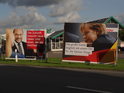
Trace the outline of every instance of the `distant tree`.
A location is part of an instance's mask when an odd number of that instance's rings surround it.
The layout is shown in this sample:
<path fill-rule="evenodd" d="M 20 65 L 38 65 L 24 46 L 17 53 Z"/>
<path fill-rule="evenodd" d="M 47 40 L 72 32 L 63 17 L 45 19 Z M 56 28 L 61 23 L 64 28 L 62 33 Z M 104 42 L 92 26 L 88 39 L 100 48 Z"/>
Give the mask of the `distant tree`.
<path fill-rule="evenodd" d="M 124 29 L 119 31 L 119 36 L 120 40 L 124 41 Z"/>

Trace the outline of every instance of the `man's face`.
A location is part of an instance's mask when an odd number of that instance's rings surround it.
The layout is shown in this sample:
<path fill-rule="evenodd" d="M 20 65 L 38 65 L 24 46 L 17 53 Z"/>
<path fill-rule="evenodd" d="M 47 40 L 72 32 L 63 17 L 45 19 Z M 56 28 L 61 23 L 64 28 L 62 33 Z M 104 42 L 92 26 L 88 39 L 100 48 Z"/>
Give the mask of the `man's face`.
<path fill-rule="evenodd" d="M 23 36 L 23 32 L 22 29 L 15 29 L 14 33 L 15 39 L 16 42 L 20 43 L 21 42 L 23 37 L 21 36 Z"/>
<path fill-rule="evenodd" d="M 97 39 L 97 35 L 96 31 L 94 31 L 87 26 L 85 26 L 85 28 L 83 30 L 83 38 L 86 43 L 92 43 Z"/>

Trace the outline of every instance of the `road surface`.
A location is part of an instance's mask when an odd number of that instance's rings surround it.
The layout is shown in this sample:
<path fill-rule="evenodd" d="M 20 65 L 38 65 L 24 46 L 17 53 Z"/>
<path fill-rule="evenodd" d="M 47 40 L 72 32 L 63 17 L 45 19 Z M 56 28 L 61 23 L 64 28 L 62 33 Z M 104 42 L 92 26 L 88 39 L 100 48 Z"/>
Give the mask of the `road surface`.
<path fill-rule="evenodd" d="M 104 71 L 80 69 L 69 69 L 57 68 L 39 67 L 20 66 L 4 65 L 0 65 L 0 93 L 124 93 L 124 72 L 120 72 L 114 71 L 116 72 L 110 71 Z"/>

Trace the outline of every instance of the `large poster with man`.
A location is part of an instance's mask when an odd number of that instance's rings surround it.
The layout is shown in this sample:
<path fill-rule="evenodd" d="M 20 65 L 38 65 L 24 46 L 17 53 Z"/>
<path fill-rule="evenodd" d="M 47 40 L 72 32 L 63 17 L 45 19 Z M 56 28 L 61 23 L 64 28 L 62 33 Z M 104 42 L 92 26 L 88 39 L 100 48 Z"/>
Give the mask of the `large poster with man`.
<path fill-rule="evenodd" d="M 65 30 L 64 37 L 64 42 L 63 57 L 63 61 L 78 62 L 83 62 L 100 63 L 114 63 L 116 62 L 117 54 L 117 47 L 118 39 L 117 41 L 118 25 L 116 24 L 107 24 L 89 23 L 65 23 L 65 25 L 64 32 Z"/>
<path fill-rule="evenodd" d="M 15 28 L 17 29 L 6 29 L 6 57 L 9 58 L 15 58 L 16 54 L 18 58 L 39 58 L 44 55 L 45 51 L 45 39 L 46 33 L 45 29 L 21 29 Z"/>

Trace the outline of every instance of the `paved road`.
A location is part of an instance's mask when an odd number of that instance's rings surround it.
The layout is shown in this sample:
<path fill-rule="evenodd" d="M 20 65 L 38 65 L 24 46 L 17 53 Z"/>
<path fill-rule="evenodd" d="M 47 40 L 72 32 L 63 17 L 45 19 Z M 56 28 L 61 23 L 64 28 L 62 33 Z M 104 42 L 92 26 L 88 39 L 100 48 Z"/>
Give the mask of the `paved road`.
<path fill-rule="evenodd" d="M 0 68 L 0 93 L 124 93 L 124 73 L 122 72 L 118 72 L 106 71 L 84 70 L 74 69 L 76 70 L 70 69 L 51 68 L 39 67 L 35 67 L 17 66 L 11 66 L 1 65 Z"/>

